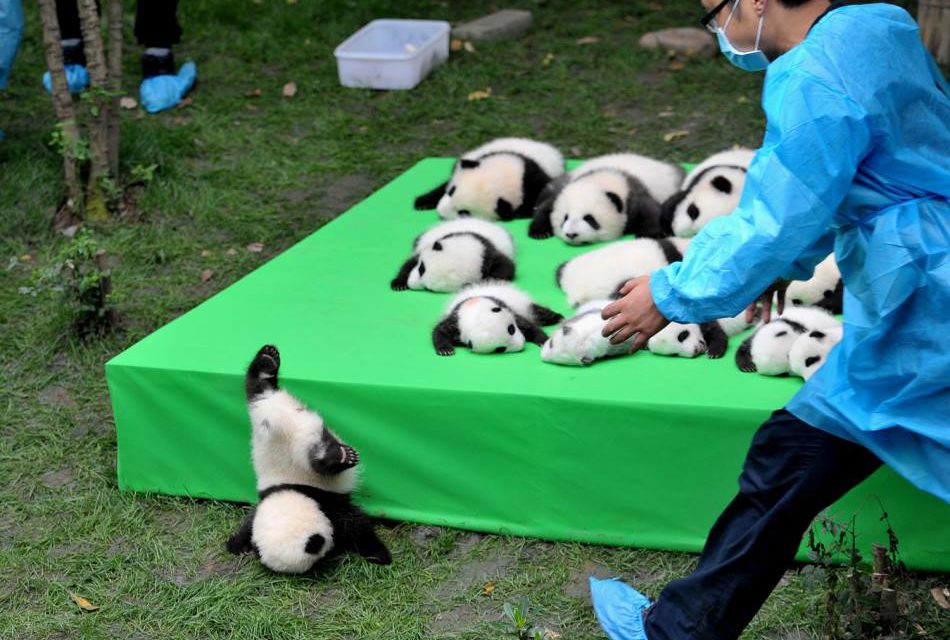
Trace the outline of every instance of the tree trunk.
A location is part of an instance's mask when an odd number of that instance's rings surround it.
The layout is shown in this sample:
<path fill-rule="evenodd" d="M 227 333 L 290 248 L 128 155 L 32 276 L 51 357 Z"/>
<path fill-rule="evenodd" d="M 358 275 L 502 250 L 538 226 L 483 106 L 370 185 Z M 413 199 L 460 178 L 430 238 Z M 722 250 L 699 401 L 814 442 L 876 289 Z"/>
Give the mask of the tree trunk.
<path fill-rule="evenodd" d="M 78 7 L 90 81 L 90 89 L 91 103 L 90 112 L 92 116 L 89 128 L 90 154 L 90 172 L 86 195 L 86 218 L 92 221 L 105 221 L 108 216 L 101 180 L 109 176 L 108 109 L 110 100 L 107 89 L 108 76 L 101 31 L 101 23 L 98 12 L 96 0 L 78 0 Z"/>
<path fill-rule="evenodd" d="M 79 215 L 83 207 L 82 191 L 78 176 L 76 152 L 80 141 L 80 134 L 65 74 L 60 32 L 54 0 L 38 0 L 43 28 L 43 37 L 45 56 L 52 80 L 52 97 L 55 111 L 62 128 L 65 183 L 67 187 L 67 208 L 75 215 Z"/>
<path fill-rule="evenodd" d="M 119 159 L 120 127 L 121 123 L 119 103 L 121 92 L 123 46 L 123 9 L 121 0 L 109 0 L 108 13 L 108 32 L 109 36 L 108 59 L 108 89 L 110 93 L 108 124 L 109 173 L 114 179 L 118 179 L 119 171 Z"/>
<path fill-rule="evenodd" d="M 922 39 L 925 45 L 932 53 L 938 62 L 945 65 L 950 64 L 950 0 L 919 0 L 918 13 L 918 20 Z"/>

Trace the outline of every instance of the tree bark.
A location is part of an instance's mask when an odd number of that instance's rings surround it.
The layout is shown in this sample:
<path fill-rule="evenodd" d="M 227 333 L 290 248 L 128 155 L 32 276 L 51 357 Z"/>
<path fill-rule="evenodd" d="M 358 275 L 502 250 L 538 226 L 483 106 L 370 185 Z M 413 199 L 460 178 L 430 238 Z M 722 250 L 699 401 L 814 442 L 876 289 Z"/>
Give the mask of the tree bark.
<path fill-rule="evenodd" d="M 113 179 L 118 179 L 119 171 L 119 153 L 121 121 L 119 103 L 121 92 L 123 45 L 123 8 L 121 0 L 109 0 L 108 13 L 108 89 L 110 93 L 108 121 L 108 137 L 109 171 Z"/>
<path fill-rule="evenodd" d="M 922 39 L 925 45 L 932 53 L 938 62 L 945 65 L 950 64 L 950 0 L 919 0 L 918 11 L 918 20 Z"/>
<path fill-rule="evenodd" d="M 75 216 L 81 213 L 83 204 L 82 191 L 78 176 L 76 152 L 80 139 L 80 134 L 65 73 L 61 42 L 60 30 L 54 0 L 38 0 L 43 28 L 43 40 L 46 59 L 52 80 L 52 99 L 57 117 L 62 127 L 64 166 L 64 173 L 67 190 L 67 206 Z"/>
<path fill-rule="evenodd" d="M 86 217 L 93 221 L 105 221 L 108 216 L 101 180 L 109 176 L 108 113 L 108 102 L 107 87 L 108 75 L 101 31 L 101 23 L 97 7 L 96 0 L 78 0 L 78 7 L 88 70 L 90 78 L 91 118 L 88 129 L 90 150 L 90 173 L 86 193 Z"/>

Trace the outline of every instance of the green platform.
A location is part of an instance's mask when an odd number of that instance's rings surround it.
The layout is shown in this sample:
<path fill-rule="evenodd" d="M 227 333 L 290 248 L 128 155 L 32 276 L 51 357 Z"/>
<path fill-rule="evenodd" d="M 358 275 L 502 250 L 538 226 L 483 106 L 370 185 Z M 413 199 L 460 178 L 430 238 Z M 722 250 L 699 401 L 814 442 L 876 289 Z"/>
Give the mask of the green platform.
<path fill-rule="evenodd" d="M 448 174 L 451 159 L 427 159 L 298 245 L 111 360 L 106 367 L 118 433 L 118 478 L 121 489 L 251 502 L 255 497 L 242 378 L 247 362 L 264 342 L 281 348 L 284 386 L 318 409 L 334 429 L 362 452 L 363 504 L 370 513 L 395 519 L 542 538 L 698 552 L 714 518 L 733 495 L 744 454 L 756 427 L 794 394 L 801 381 L 739 373 L 729 352 L 723 360 L 667 358 L 646 354 L 599 363 L 586 370 L 544 364 L 534 344 L 519 354 L 476 356 L 462 349 L 451 359 L 435 356 L 429 334 L 449 296 L 425 292 L 391 292 L 388 285 L 418 234 L 437 220 L 434 212 L 413 212 L 412 199 Z M 830 512 L 843 522 L 856 513 L 861 546 L 887 541 L 876 497 L 885 505 L 909 566 L 950 571 L 950 507 L 883 469 L 835 505 Z M 527 238 L 528 220 L 509 223 L 518 245 L 518 285 L 533 293 L 540 303 L 569 312 L 552 276 L 558 263 L 586 249 L 568 247 L 556 239 L 537 241 Z"/>

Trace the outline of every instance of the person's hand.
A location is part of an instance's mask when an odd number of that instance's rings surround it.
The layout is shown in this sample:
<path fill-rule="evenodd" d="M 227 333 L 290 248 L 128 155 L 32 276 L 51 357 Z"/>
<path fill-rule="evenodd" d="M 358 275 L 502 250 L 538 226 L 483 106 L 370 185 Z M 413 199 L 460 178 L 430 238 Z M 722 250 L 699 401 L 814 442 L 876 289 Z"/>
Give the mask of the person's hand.
<path fill-rule="evenodd" d="M 777 311 L 779 316 L 784 312 L 786 291 L 791 281 L 785 280 L 778 280 L 758 297 L 759 298 L 747 307 L 745 316 L 746 322 L 751 324 L 755 318 L 757 307 L 762 304 L 762 318 L 763 324 L 767 324 L 772 319 L 772 306 L 773 298 L 777 298 Z"/>
<path fill-rule="evenodd" d="M 659 311 L 655 305 L 649 285 L 649 276 L 642 276 L 626 282 L 619 291 L 623 297 L 605 307 L 602 312 L 602 318 L 608 321 L 602 332 L 603 337 L 609 337 L 612 344 L 620 344 L 636 334 L 629 351 L 633 353 L 643 348 L 649 339 L 670 323 Z"/>

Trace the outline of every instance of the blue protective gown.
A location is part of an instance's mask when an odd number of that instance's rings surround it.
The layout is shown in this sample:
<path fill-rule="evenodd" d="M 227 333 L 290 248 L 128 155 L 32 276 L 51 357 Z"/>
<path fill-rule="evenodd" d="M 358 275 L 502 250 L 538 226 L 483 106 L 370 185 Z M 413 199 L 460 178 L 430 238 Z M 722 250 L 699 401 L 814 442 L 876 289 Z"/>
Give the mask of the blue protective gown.
<path fill-rule="evenodd" d="M 682 261 L 652 273 L 651 290 L 657 307 L 670 321 L 699 322 L 736 315 L 779 277 L 806 279 L 819 261 L 834 249 L 845 285 L 843 339 L 786 408 L 813 426 L 863 445 L 915 485 L 950 503 L 950 201 L 950 100 L 946 82 L 921 42 L 916 24 L 906 11 L 890 4 L 872 4 L 835 8 L 814 26 L 804 41 L 769 65 L 762 97 L 768 124 L 763 144 L 754 157 L 739 204 L 734 214 L 713 220 L 696 236 Z"/>
<path fill-rule="evenodd" d="M 21 0 L 0 0 L 0 89 L 6 89 L 8 76 L 21 39 L 24 25 Z"/>

